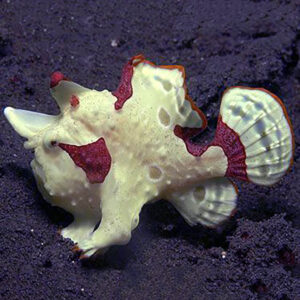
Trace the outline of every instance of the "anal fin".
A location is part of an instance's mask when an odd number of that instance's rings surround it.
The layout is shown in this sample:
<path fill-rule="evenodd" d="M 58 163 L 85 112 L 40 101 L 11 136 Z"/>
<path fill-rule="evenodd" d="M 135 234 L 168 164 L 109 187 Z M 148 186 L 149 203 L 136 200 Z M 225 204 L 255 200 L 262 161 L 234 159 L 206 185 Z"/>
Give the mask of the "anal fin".
<path fill-rule="evenodd" d="M 232 213 L 236 207 L 237 191 L 233 183 L 228 178 L 215 178 L 203 181 L 196 186 L 185 192 L 175 192 L 170 195 L 169 200 L 191 226 L 195 225 L 199 223 L 205 226 L 214 227 L 226 220 Z"/>

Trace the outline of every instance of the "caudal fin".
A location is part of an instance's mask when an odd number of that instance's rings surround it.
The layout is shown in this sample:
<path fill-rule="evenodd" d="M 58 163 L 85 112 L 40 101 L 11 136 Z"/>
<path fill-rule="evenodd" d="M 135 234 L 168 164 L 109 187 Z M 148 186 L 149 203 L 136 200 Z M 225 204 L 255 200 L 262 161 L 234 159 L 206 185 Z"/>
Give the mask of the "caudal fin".
<path fill-rule="evenodd" d="M 284 175 L 291 165 L 292 161 L 294 146 L 294 140 L 292 127 L 285 108 L 283 104 L 279 98 L 265 89 L 257 88 L 239 87 L 235 87 L 227 90 L 223 95 L 222 100 L 219 119 L 215 138 L 213 143 L 222 147 L 228 159 L 228 168 L 225 176 L 247 180 L 260 185 L 270 185 L 275 183 Z"/>

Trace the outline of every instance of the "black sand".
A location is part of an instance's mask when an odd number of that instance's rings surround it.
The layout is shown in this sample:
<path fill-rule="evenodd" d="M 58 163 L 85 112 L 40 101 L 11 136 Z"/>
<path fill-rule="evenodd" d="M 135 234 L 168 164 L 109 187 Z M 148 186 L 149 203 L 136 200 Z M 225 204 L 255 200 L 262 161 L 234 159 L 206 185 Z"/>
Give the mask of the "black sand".
<path fill-rule="evenodd" d="M 84 264 L 71 251 L 72 243 L 59 237 L 57 230 L 69 220 L 63 212 L 46 204 L 37 190 L 29 165 L 33 153 L 23 150 L 22 141 L 1 114 L 0 153 L 0 299 L 282 299 L 296 299 L 299 286 L 299 212 L 300 176 L 299 172 L 300 102 L 300 64 L 299 60 L 300 40 L 300 8 L 296 1 L 258 1 L 226 0 L 203 1 L 67 1 L 33 1 L 1 0 L 0 5 L 0 91 L 1 109 L 8 106 L 54 114 L 59 111 L 49 92 L 49 74 L 58 69 L 75 81 L 90 88 L 114 90 L 118 84 L 122 67 L 131 56 L 142 53 L 150 60 L 158 64 L 182 64 L 186 69 L 189 93 L 208 117 L 209 127 L 198 142 L 211 138 L 216 125 L 221 93 L 227 87 L 240 84 L 267 88 L 283 100 L 294 127 L 296 142 L 294 164 L 290 172 L 275 186 L 267 188 L 241 183 L 237 214 L 215 231 L 200 227 L 190 228 L 172 206 L 162 202 L 145 207 L 141 214 L 139 227 L 134 231 L 131 242 L 125 247 L 113 247 L 103 258 Z"/>

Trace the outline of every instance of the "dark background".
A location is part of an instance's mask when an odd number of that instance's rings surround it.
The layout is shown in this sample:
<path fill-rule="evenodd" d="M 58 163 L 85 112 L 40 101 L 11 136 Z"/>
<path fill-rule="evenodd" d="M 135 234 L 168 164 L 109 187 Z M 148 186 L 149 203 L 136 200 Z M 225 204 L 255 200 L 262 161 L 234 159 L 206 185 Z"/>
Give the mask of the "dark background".
<path fill-rule="evenodd" d="M 246 1 L 240 0 L 192 1 L 33 1 L 1 0 L 0 5 L 0 93 L 1 109 L 8 106 L 53 114 L 59 111 L 49 92 L 49 74 L 58 69 L 74 81 L 90 88 L 114 90 L 118 85 L 122 67 L 131 56 L 141 53 L 156 64 L 181 64 L 186 68 L 188 92 L 208 117 L 209 127 L 198 142 L 202 142 L 213 136 L 220 103 L 220 96 L 224 88 L 241 84 L 266 88 L 280 97 L 285 104 L 294 127 L 296 142 L 294 164 L 290 172 L 277 184 L 269 189 L 239 182 L 240 192 L 236 215 L 215 231 L 200 226 L 191 228 L 183 220 L 173 207 L 162 201 L 144 208 L 141 214 L 139 227 L 134 231 L 131 242 L 125 247 L 113 247 L 104 257 L 89 263 L 80 262 L 77 255 L 71 252 L 72 243 L 61 238 L 57 232 L 66 220 L 64 213 L 47 205 L 38 192 L 29 165 L 33 153 L 23 149 L 21 140 L 1 114 L 0 149 L 0 299 L 268 299 L 296 299 L 296 286 L 299 281 L 299 202 L 300 70 L 299 54 L 300 44 L 300 8 L 296 1 Z M 224 250 L 227 257 L 221 258 Z"/>

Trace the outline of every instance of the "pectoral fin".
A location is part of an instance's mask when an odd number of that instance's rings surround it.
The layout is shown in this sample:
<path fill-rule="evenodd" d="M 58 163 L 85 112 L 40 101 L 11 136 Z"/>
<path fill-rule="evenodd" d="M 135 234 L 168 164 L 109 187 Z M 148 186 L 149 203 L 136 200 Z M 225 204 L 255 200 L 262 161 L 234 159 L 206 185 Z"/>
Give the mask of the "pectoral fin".
<path fill-rule="evenodd" d="M 169 198 L 170 201 L 190 225 L 195 225 L 199 223 L 206 226 L 213 227 L 219 224 L 228 218 L 232 213 L 236 206 L 237 191 L 233 183 L 226 178 L 215 178 L 203 181 L 197 186 L 187 191 L 179 193 L 180 192 L 173 193 Z"/>
<path fill-rule="evenodd" d="M 82 251 L 82 258 L 86 258 L 96 253 L 101 253 L 109 247 L 113 245 L 123 245 L 128 243 L 131 237 L 131 233 L 137 226 L 139 222 L 139 214 L 142 207 L 148 200 L 144 185 L 135 182 L 140 182 L 138 179 L 140 176 L 138 172 L 134 172 L 135 167 L 131 164 L 132 172 L 128 174 L 126 167 L 116 163 L 112 165 L 112 167 L 101 187 L 101 206 L 100 208 L 102 217 L 99 227 L 89 235 L 86 239 L 78 241 L 77 249 Z M 134 183 L 129 185 L 128 182 Z"/>

